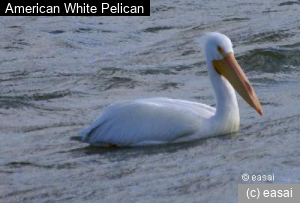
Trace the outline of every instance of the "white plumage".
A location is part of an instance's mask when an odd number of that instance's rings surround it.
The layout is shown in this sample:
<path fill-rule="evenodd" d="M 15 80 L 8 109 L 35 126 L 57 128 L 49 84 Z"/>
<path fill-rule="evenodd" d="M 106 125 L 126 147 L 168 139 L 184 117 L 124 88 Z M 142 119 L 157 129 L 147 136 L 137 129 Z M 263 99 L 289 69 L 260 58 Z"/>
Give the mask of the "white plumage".
<path fill-rule="evenodd" d="M 229 38 L 222 34 L 217 33 L 206 34 L 204 48 L 208 70 L 216 96 L 217 102 L 217 109 L 204 104 L 181 100 L 177 100 L 166 98 L 153 98 L 130 101 L 119 102 L 111 105 L 102 111 L 99 118 L 90 126 L 81 133 L 82 141 L 95 145 L 102 145 L 106 146 L 110 145 L 127 146 L 158 144 L 186 141 L 229 133 L 235 132 L 239 130 L 239 123 L 240 121 L 237 101 L 234 89 L 228 80 L 217 69 L 213 62 L 218 61 L 225 60 L 228 54 L 233 54 L 232 44 Z M 259 108 L 253 104 L 239 92 L 244 99 L 259 112 Z M 250 88 L 246 83 L 246 90 L 255 95 L 255 94 L 249 82 Z M 240 76 L 240 80 L 245 79 Z"/>

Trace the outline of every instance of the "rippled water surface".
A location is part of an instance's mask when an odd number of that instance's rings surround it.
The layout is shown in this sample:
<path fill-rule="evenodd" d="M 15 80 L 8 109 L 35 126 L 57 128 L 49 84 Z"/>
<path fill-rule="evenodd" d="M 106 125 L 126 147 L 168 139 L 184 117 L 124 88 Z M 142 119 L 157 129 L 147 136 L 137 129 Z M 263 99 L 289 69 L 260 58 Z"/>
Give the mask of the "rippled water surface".
<path fill-rule="evenodd" d="M 237 202 L 237 187 L 243 173 L 256 174 L 275 174 L 275 183 L 300 183 L 300 31 L 300 2 L 279 0 L 253 1 L 193 1 L 151 0 L 151 17 L 0 17 L 0 202 L 198 202 Z M 239 133 L 188 143 L 138 148 L 124 148 L 116 149 L 94 148 L 71 139 L 85 126 L 89 125 L 104 107 L 115 101 L 156 96 L 185 99 L 215 105 L 214 94 L 207 74 L 202 51 L 194 40 L 209 31 L 220 31 L 232 39 L 237 58 L 253 85 L 262 103 L 265 114 L 262 118 L 238 96 L 241 118 L 241 129 Z"/>

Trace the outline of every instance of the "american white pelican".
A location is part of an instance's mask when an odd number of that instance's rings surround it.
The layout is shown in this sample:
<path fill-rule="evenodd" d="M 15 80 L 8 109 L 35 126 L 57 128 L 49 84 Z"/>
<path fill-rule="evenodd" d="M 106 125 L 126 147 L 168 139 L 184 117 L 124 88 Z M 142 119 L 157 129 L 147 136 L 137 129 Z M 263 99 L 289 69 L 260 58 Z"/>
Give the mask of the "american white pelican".
<path fill-rule="evenodd" d="M 131 146 L 157 144 L 177 142 L 210 137 L 218 135 L 231 133 L 239 131 L 240 120 L 237 100 L 234 88 L 248 104 L 254 108 L 260 115 L 264 114 L 260 103 L 248 79 L 235 59 L 231 41 L 228 37 L 220 33 L 215 32 L 206 34 L 204 42 L 204 49 L 208 72 L 214 89 L 217 101 L 216 109 L 205 104 L 181 100 L 177 100 L 166 98 L 156 98 L 140 99 L 132 101 L 117 102 L 104 109 L 101 113 L 99 118 L 90 126 L 84 130 L 81 134 L 82 141 L 95 145 L 114 146 Z"/>

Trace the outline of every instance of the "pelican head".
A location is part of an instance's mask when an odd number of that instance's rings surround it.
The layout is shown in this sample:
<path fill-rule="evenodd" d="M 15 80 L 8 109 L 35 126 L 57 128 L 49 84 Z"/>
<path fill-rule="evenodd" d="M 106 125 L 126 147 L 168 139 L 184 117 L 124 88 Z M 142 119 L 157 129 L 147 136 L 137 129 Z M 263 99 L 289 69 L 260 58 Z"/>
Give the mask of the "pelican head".
<path fill-rule="evenodd" d="M 206 60 L 208 64 L 208 71 L 211 77 L 212 82 L 217 79 L 223 79 L 227 80 L 243 99 L 261 115 L 263 115 L 263 111 L 259 100 L 253 88 L 245 74 L 238 63 L 235 58 L 233 49 L 231 41 L 228 37 L 220 33 L 214 32 L 205 35 L 204 46 L 204 51 Z"/>

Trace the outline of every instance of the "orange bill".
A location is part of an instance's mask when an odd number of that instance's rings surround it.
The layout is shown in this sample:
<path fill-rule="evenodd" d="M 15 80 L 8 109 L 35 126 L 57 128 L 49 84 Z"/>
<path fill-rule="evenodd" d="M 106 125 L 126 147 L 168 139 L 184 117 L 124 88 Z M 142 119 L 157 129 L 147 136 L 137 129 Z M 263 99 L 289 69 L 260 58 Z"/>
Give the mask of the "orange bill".
<path fill-rule="evenodd" d="M 215 60 L 214 59 L 213 64 L 215 68 L 218 73 L 226 78 L 234 88 L 247 103 L 251 106 L 261 115 L 263 115 L 263 111 L 259 100 L 253 88 L 248 79 L 236 60 L 233 53 L 229 53 L 228 55 L 223 55 L 225 59 L 221 60 Z"/>

